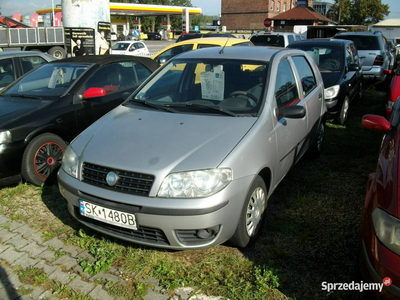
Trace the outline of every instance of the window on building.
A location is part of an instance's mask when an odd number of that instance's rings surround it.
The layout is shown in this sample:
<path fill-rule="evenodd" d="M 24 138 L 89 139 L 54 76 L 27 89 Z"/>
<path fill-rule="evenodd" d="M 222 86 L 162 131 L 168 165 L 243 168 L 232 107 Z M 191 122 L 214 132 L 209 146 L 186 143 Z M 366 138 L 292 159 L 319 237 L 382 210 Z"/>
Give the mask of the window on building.
<path fill-rule="evenodd" d="M 274 9 L 274 1 L 272 1 L 270 2 L 271 6 L 270 4 L 270 10 L 273 11 Z"/>
<path fill-rule="evenodd" d="M 280 2 L 277 2 L 277 11 L 280 11 Z"/>
<path fill-rule="evenodd" d="M 286 10 L 286 1 L 283 5 L 283 12 L 287 11 Z"/>

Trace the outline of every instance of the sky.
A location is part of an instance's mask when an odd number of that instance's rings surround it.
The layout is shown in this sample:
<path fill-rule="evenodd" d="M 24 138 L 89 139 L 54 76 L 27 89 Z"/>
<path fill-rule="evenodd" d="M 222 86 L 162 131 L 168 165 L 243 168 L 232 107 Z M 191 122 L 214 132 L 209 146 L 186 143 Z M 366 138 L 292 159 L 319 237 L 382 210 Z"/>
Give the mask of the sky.
<path fill-rule="evenodd" d="M 11 15 L 15 13 L 15 12 L 19 12 L 23 15 L 29 15 L 33 14 L 36 10 L 46 8 L 51 8 L 52 4 L 52 0 L 0 0 L 0 10 L 3 15 Z M 191 0 L 192 5 L 201 8 L 204 15 L 208 15 L 213 16 L 217 15 L 221 13 L 221 1 L 215 0 Z M 382 4 L 389 4 L 389 10 L 392 12 L 385 18 L 400 18 L 400 9 L 399 0 L 382 0 Z M 61 0 L 53 0 L 54 5 L 61 3 Z M 329 1 L 333 2 L 332 0 Z"/>

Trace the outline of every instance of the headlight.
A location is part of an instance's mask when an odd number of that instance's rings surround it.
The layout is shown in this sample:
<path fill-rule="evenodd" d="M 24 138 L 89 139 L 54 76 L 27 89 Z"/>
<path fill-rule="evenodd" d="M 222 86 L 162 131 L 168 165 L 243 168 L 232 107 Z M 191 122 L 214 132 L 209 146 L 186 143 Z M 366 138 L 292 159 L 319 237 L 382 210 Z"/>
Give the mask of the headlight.
<path fill-rule="evenodd" d="M 227 186 L 232 180 L 232 173 L 231 169 L 225 168 L 219 169 L 211 169 L 195 171 L 183 172 L 169 174 L 163 181 L 157 195 L 159 197 L 185 198 L 206 197 L 218 192 Z"/>
<path fill-rule="evenodd" d="M 400 219 L 397 218 L 378 208 L 376 208 L 372 214 L 372 219 L 375 232 L 379 240 L 389 249 L 398 255 L 400 255 Z"/>
<path fill-rule="evenodd" d="M 0 144 L 10 143 L 12 140 L 12 135 L 10 131 L 1 131 L 0 134 Z"/>
<path fill-rule="evenodd" d="M 337 97 L 338 93 L 339 93 L 340 87 L 339 85 L 335 85 L 328 88 L 324 89 L 324 96 L 326 100 L 328 99 L 332 99 L 336 97 Z"/>
<path fill-rule="evenodd" d="M 68 146 L 64 154 L 62 162 L 62 168 L 66 173 L 75 178 L 79 177 L 78 176 L 78 173 L 79 157 L 76 155 L 71 146 Z"/>

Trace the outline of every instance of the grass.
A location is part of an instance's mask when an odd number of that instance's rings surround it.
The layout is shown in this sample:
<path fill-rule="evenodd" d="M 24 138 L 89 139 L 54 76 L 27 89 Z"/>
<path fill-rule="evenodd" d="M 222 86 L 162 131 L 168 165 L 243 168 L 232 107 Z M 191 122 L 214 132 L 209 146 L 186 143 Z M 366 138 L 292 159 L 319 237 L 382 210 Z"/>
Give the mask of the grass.
<path fill-rule="evenodd" d="M 125 280 L 126 285 L 110 282 L 102 282 L 104 286 L 115 298 L 140 299 L 149 287 L 142 279 L 156 278 L 165 289 L 170 290 L 183 286 L 189 286 L 204 293 L 234 299 L 360 299 L 360 294 L 343 291 L 328 294 L 321 289 L 321 282 L 348 282 L 360 280 L 357 274 L 357 264 L 361 219 L 368 175 L 373 171 L 376 164 L 382 133 L 364 129 L 361 124 L 361 117 L 366 113 L 382 114 L 386 93 L 369 87 L 362 100 L 351 103 L 348 122 L 343 126 L 328 123 L 321 158 L 313 160 L 302 159 L 285 178 L 269 200 L 264 231 L 256 244 L 248 249 L 240 250 L 223 245 L 203 250 L 171 251 L 142 247 L 98 234 L 77 223 L 68 213 L 65 200 L 59 194 L 56 185 L 36 188 L 26 184 L 0 189 L 0 212 L 18 221 L 24 222 L 42 231 L 46 240 L 57 237 L 68 243 L 89 251 L 94 259 L 78 261 L 84 271 L 91 275 L 114 268 Z M 67 287 L 54 283 L 51 288 L 60 296 L 78 299 Z"/>

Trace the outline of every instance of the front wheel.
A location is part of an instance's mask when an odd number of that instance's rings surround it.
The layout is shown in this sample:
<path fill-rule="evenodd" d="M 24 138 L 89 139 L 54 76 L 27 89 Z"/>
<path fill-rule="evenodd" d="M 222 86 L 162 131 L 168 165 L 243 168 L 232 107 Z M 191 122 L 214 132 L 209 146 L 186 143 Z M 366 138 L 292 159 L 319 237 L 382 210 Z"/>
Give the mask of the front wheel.
<path fill-rule="evenodd" d="M 58 59 L 62 59 L 66 58 L 66 54 L 65 49 L 59 46 L 55 46 L 51 48 L 50 48 L 48 52 L 48 54 L 49 54 Z"/>
<path fill-rule="evenodd" d="M 349 98 L 346 96 L 343 102 L 340 113 L 337 119 L 337 123 L 340 123 L 338 124 L 343 125 L 346 121 L 348 116 L 349 102 Z"/>
<path fill-rule="evenodd" d="M 264 214 L 267 204 L 267 191 L 265 183 L 261 177 L 257 176 L 253 182 L 249 190 L 245 200 L 236 230 L 230 241 L 231 244 L 236 247 L 243 248 L 252 244 L 256 241 L 260 234 L 264 219 Z"/>
<path fill-rule="evenodd" d="M 67 146 L 66 142 L 57 135 L 49 133 L 44 133 L 34 138 L 28 145 L 23 155 L 21 171 L 22 177 L 27 181 L 35 185 L 39 186 L 43 183 L 55 172 L 61 164 L 62 157 Z"/>

